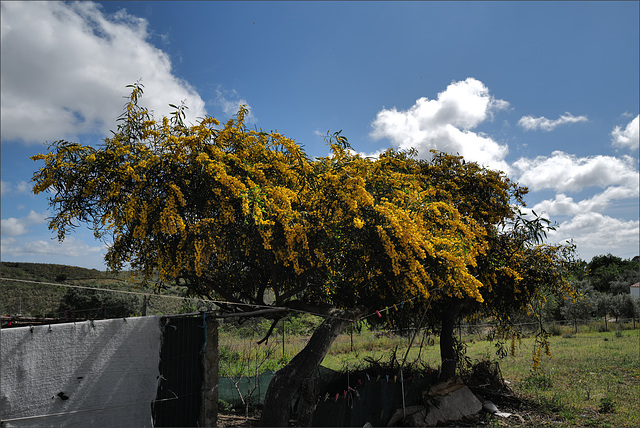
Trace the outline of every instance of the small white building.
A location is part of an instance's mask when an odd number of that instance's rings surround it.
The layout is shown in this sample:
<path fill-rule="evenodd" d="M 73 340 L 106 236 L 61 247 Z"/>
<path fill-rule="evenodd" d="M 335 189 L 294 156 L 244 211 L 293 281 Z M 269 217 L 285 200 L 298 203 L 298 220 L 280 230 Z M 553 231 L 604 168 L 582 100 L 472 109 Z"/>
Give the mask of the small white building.
<path fill-rule="evenodd" d="M 630 293 L 632 297 L 636 298 L 640 298 L 640 282 L 638 283 L 636 283 L 630 286 Z"/>

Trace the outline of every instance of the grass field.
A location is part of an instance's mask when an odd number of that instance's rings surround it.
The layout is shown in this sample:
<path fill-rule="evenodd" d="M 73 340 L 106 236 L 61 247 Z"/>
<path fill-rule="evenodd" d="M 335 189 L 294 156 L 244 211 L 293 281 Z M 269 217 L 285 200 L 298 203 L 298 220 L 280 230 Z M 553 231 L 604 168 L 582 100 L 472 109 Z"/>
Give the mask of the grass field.
<path fill-rule="evenodd" d="M 514 356 L 508 356 L 499 363 L 504 377 L 518 394 L 539 404 L 542 411 L 556 417 L 561 423 L 554 426 L 633 427 L 640 427 L 640 366 L 638 329 L 612 332 L 571 334 L 551 338 L 553 358 L 546 358 L 538 372 L 532 372 L 531 365 L 532 340 L 525 340 Z M 469 355 L 476 357 L 486 356 L 491 350 L 487 342 L 480 342 L 469 347 Z"/>
<path fill-rule="evenodd" d="M 640 427 L 640 337 L 638 329 L 613 329 L 624 326 L 609 324 L 612 331 L 598 332 L 594 326 L 582 328 L 576 335 L 570 327 L 560 327 L 559 335 L 550 337 L 552 358 L 544 357 L 540 368 L 534 372 L 531 363 L 533 339 L 525 339 L 515 349 L 515 353 L 500 360 L 501 371 L 507 384 L 520 397 L 532 405 L 518 417 L 489 419 L 489 426 L 623 427 Z M 376 334 L 369 332 L 365 334 L 343 335 L 336 340 L 322 365 L 338 371 L 354 370 L 364 367 L 364 357 L 385 360 L 394 349 L 399 359 L 403 357 L 408 345 L 408 339 L 392 335 Z M 236 352 L 234 361 L 243 360 L 241 349 L 246 346 L 251 352 L 243 357 L 261 361 L 260 370 L 268 369 L 275 370 L 288 361 L 305 343 L 305 337 L 290 336 L 286 338 L 283 355 L 282 343 L 276 337 L 268 346 L 256 347 L 255 340 L 240 340 L 223 334 L 220 338 L 221 352 Z M 433 341 L 417 338 L 406 360 L 415 363 L 420 353 L 420 363 L 436 369 L 439 365 L 439 350 L 437 337 Z M 497 359 L 495 345 L 474 335 L 462 335 L 467 347 L 467 356 L 473 361 L 493 360 Z M 231 365 L 225 365 L 223 356 L 220 376 L 233 369 Z M 271 354 L 269 358 L 261 357 L 260 351 L 269 348 Z"/>

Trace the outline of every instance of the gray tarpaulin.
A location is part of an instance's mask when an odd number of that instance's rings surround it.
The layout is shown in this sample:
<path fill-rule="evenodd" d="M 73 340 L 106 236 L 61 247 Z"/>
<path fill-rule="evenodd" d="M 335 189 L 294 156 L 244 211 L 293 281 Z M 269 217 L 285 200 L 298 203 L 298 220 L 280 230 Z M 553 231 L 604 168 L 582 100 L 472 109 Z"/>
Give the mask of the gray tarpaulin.
<path fill-rule="evenodd" d="M 151 402 L 155 399 L 158 385 L 161 338 L 160 317 L 137 317 L 4 329 L 0 330 L 1 350 L 0 379 L 0 417 L 4 426 L 113 427 L 130 426 L 143 427 L 152 425 Z"/>

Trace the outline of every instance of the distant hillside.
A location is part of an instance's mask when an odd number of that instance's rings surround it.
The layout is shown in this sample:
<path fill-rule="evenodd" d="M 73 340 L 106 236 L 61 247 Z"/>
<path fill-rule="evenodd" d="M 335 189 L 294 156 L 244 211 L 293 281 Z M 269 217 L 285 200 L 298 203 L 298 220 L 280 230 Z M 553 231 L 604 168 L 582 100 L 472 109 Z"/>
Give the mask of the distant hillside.
<path fill-rule="evenodd" d="M 0 272 L 3 277 L 8 278 L 31 279 L 45 281 L 85 280 L 92 279 L 119 279 L 124 278 L 123 273 L 119 274 L 103 271 L 72 266 L 54 264 L 36 263 L 2 262 L 0 265 Z"/>
<path fill-rule="evenodd" d="M 63 284 L 149 293 L 153 290 L 139 288 L 131 280 L 131 272 L 116 273 L 65 265 L 36 263 L 2 262 L 0 266 L 0 278 L 45 282 L 49 284 L 38 284 L 7 280 L 2 280 L 0 287 L 0 310 L 2 314 L 38 317 L 64 317 L 66 309 L 73 309 L 78 317 L 97 318 L 100 308 L 107 304 L 114 306 L 114 299 L 120 302 L 127 302 L 129 307 L 136 307 L 135 312 L 129 315 L 138 315 L 142 313 L 142 297 L 124 293 L 101 292 L 58 286 L 51 284 Z M 158 297 L 151 298 L 147 307 L 147 314 L 170 313 L 177 313 L 189 308 L 181 300 Z M 177 287 L 162 293 L 175 296 L 180 295 L 181 291 Z M 84 304 L 92 307 L 81 307 Z M 72 304 L 72 308 L 65 307 Z"/>

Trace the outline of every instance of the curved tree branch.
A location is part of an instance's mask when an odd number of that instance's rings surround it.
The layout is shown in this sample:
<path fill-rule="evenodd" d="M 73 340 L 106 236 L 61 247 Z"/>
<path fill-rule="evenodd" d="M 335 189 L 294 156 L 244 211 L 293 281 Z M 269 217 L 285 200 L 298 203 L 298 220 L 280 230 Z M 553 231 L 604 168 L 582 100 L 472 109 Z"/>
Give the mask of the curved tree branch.
<path fill-rule="evenodd" d="M 265 335 L 261 340 L 257 342 L 257 344 L 261 344 L 268 340 L 272 333 L 275 328 L 275 327 L 282 317 L 280 317 L 278 318 L 273 320 L 273 321 L 268 331 Z"/>

